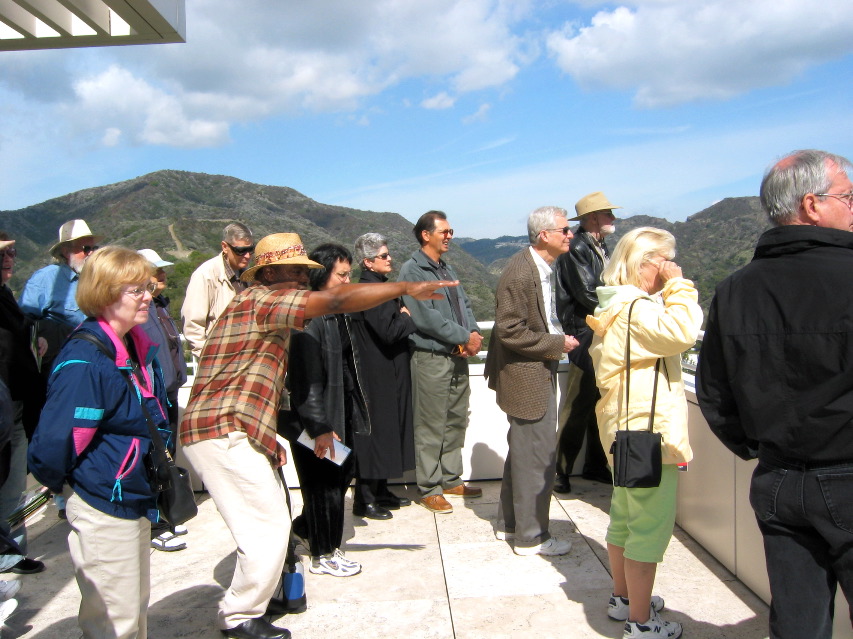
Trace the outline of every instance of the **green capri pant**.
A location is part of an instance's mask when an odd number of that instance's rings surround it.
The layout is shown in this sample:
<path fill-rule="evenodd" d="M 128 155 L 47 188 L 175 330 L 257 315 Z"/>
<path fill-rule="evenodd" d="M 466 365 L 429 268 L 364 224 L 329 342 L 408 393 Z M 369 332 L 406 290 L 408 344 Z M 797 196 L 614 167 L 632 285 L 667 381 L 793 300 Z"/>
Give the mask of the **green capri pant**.
<path fill-rule="evenodd" d="M 636 561 L 650 563 L 661 563 L 671 538 L 675 521 L 678 474 L 677 465 L 663 464 L 660 486 L 653 488 L 636 488 L 614 487 L 612 495 L 609 524 L 606 536 L 607 543 L 624 548 L 624 557 Z"/>

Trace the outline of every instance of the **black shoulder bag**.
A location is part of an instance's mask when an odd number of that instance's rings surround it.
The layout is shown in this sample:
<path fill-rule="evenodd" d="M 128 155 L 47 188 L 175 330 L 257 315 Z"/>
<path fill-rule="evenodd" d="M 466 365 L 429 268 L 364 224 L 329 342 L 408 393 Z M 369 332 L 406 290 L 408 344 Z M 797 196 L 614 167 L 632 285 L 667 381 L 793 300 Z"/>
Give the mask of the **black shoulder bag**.
<path fill-rule="evenodd" d="M 610 451 L 613 456 L 613 470 L 614 486 L 633 488 L 644 488 L 660 486 L 662 467 L 662 435 L 653 431 L 656 397 L 661 359 L 656 360 L 655 375 L 648 426 L 647 430 L 628 431 L 628 412 L 630 389 L 631 360 L 630 356 L 631 316 L 634 304 L 639 300 L 634 300 L 629 308 L 628 321 L 628 331 L 626 341 L 626 396 L 625 400 L 626 430 L 617 429 L 616 437 Z"/>
<path fill-rule="evenodd" d="M 161 519 L 173 526 L 182 524 L 196 516 L 198 511 L 188 471 L 176 465 L 163 440 L 142 398 L 140 405 L 148 426 L 152 443 L 152 448 L 146 460 L 149 476 L 153 489 L 158 492 L 157 503 Z M 82 339 L 93 344 L 110 359 L 115 359 L 99 339 L 86 332 L 75 332 L 70 339 Z M 137 391 L 130 377 L 132 373 L 120 370 L 132 394 L 135 395 Z"/>

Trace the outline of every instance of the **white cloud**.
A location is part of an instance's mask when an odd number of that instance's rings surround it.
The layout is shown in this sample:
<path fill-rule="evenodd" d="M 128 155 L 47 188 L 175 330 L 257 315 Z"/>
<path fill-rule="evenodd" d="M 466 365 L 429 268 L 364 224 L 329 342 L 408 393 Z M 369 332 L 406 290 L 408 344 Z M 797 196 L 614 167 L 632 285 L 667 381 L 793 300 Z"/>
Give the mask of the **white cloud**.
<path fill-rule="evenodd" d="M 853 4 L 846 0 L 826 0 L 818 6 L 807 0 L 702 0 L 635 0 L 624 6 L 597 12 L 588 26 L 567 25 L 547 37 L 547 46 L 559 67 L 587 89 L 611 88 L 635 91 L 635 104 L 644 107 L 658 107 L 705 99 L 725 99 L 752 89 L 787 83 L 813 65 L 838 58 L 853 51 L 848 25 L 853 21 Z"/>
<path fill-rule="evenodd" d="M 114 66 L 101 73 L 79 81 L 74 88 L 78 99 L 71 110 L 66 110 L 66 116 L 80 128 L 99 127 L 103 132 L 102 142 L 109 147 L 120 140 L 116 132 L 124 132 L 123 137 L 128 137 L 131 143 L 192 147 L 213 146 L 227 141 L 228 127 L 226 123 L 189 115 L 184 105 L 175 97 L 135 76 L 125 69 Z"/>
<path fill-rule="evenodd" d="M 477 111 L 470 115 L 463 118 L 463 124 L 470 124 L 476 122 L 482 122 L 486 120 L 491 109 L 491 104 L 487 103 L 483 103 L 478 109 Z"/>
<path fill-rule="evenodd" d="M 451 108 L 455 103 L 456 99 L 445 92 L 441 92 L 438 94 L 426 99 L 421 102 L 421 106 L 426 109 L 442 110 Z"/>

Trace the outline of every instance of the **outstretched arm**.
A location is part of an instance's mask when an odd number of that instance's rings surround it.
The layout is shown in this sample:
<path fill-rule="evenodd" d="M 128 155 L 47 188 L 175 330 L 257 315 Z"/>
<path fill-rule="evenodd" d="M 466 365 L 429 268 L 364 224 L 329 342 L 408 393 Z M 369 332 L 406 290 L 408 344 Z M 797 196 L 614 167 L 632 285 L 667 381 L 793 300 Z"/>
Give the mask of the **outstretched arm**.
<path fill-rule="evenodd" d="M 312 292 L 308 298 L 305 311 L 305 318 L 315 317 L 333 313 L 351 313 L 368 309 L 401 296 L 406 295 L 418 300 L 441 299 L 441 295 L 435 293 L 436 289 L 458 285 L 459 281 L 425 281 L 423 282 L 406 282 L 355 284 L 342 285 L 329 290 Z"/>

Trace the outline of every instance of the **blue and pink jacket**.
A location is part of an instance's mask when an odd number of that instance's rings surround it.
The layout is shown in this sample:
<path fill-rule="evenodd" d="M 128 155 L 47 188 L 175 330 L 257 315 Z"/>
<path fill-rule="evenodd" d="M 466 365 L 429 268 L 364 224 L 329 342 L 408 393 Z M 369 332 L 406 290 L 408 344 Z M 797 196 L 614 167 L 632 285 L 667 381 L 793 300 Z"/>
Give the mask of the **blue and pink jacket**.
<path fill-rule="evenodd" d="M 124 344 L 105 321 L 89 318 L 76 330 L 91 333 L 115 356 L 109 359 L 96 345 L 81 339 L 68 339 L 55 360 L 48 387 L 48 397 L 28 451 L 28 462 L 31 473 L 43 484 L 58 494 L 66 482 L 89 505 L 107 514 L 124 519 L 156 518 L 155 493 L 152 489 L 144 461 L 152 446 L 150 431 L 141 407 L 143 400 L 158 428 L 168 430 L 165 388 L 156 355 L 157 347 L 138 326 L 128 333 L 144 366 L 140 366 L 141 382 L 133 374 L 134 390 L 128 386 L 125 377 L 133 366 Z"/>

